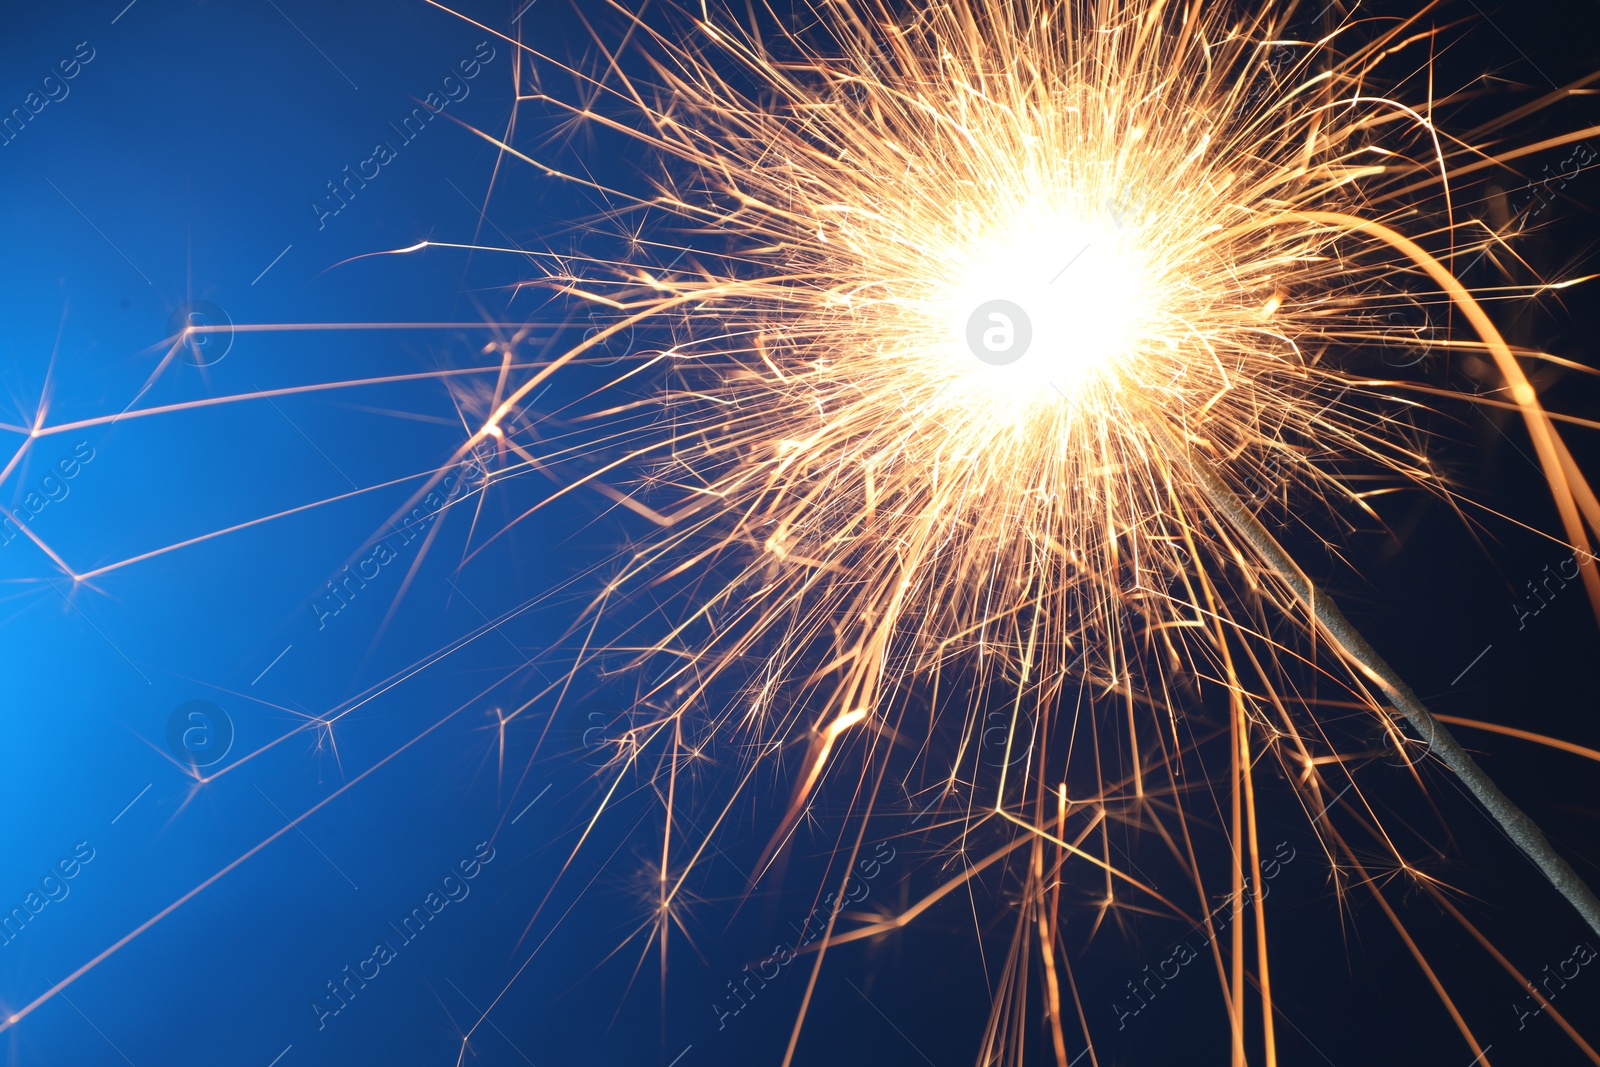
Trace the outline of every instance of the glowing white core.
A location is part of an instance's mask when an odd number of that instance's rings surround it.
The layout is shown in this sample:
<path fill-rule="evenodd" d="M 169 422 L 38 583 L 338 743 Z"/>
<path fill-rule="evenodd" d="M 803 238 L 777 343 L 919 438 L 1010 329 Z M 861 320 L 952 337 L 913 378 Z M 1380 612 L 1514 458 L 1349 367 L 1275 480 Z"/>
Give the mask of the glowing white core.
<path fill-rule="evenodd" d="M 970 378 L 1010 395 L 1046 401 L 1072 395 L 1092 379 L 1104 376 L 1135 349 L 1147 326 L 1152 302 L 1147 287 L 1151 272 L 1134 245 L 1132 233 L 1111 216 L 1088 220 L 1043 212 L 1026 212 L 996 237 L 974 242 L 965 261 L 953 265 L 949 307 L 952 356 Z"/>

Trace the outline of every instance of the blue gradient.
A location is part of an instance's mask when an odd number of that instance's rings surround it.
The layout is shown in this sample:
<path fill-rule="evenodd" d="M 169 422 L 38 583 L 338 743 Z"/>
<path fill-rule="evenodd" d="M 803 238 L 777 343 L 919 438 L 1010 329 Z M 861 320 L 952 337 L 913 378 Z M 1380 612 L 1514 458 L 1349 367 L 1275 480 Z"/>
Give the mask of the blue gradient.
<path fill-rule="evenodd" d="M 812 990 L 810 963 L 782 959 L 807 936 L 821 886 L 840 884 L 836 842 L 854 840 L 849 774 L 772 869 L 751 873 L 790 796 L 789 764 L 750 785 L 691 885 L 664 979 L 649 923 L 665 816 L 650 783 L 626 776 L 599 826 L 591 735 L 613 728 L 642 682 L 585 668 L 555 690 L 588 635 L 578 622 L 649 524 L 592 491 L 552 496 L 560 476 L 525 470 L 481 491 L 487 461 L 458 456 L 497 381 L 492 369 L 517 326 L 516 360 L 544 359 L 587 327 L 537 287 L 541 253 L 581 248 L 609 202 L 506 157 L 473 129 L 502 136 L 517 104 L 510 42 L 420 0 L 98 1 L 4 5 L 0 30 L 0 389 L 1 525 L 0 1002 L 0 1060 L 6 1067 L 296 1067 L 357 1064 L 712 1065 L 781 1063 L 801 1003 L 811 999 L 798 1064 L 972 1064 L 1010 943 L 1010 882 L 976 877 L 900 935 L 841 946 Z M 1496 567 L 1520 581 L 1561 558 L 1560 547 L 1513 531 L 1493 566 L 1456 515 L 1384 513 L 1410 540 L 1350 548 L 1369 584 L 1337 592 L 1405 676 L 1444 712 L 1506 721 L 1598 746 L 1592 714 L 1594 637 L 1577 591 L 1515 630 Z M 1266 799 L 1284 813 L 1261 843 L 1298 850 L 1271 887 L 1283 1063 L 1467 1063 L 1454 1029 L 1368 899 L 1354 940 L 1305 814 L 1285 787 Z M 1107 923 L 1074 968 L 1104 1063 L 1222 1062 L 1228 1032 L 1214 975 L 1182 979 L 1119 1032 L 1128 986 L 1188 935 L 1158 917 L 1147 926 Z M 1548 902 L 1517 912 L 1530 881 L 1474 808 L 1442 789 L 1462 855 L 1500 860 L 1438 870 L 1496 908 L 1473 913 L 1529 972 L 1569 957 L 1582 928 Z M 895 856 L 865 880 L 863 910 L 892 915 L 952 877 L 955 847 L 891 780 L 861 854 Z M 1525 1034 L 1505 1007 L 1521 994 L 1436 922 L 1427 949 L 1443 974 L 1474 968 L 1455 993 L 1484 1040 L 1515 1050 L 1504 1062 L 1577 1063 L 1548 1019 Z M 585 0 L 465 4 L 470 17 L 591 71 L 622 28 Z M 1594 840 L 1593 777 L 1497 739 L 1494 770 L 1564 848 Z M 527 104 L 514 144 L 637 191 L 656 164 Z M 1549 496 L 1499 437 L 1473 495 L 1538 526 Z M 1490 8 L 1553 73 L 1576 78 L 1600 59 L 1566 50 L 1559 19 L 1528 28 Z M 196 308 L 219 308 L 236 329 L 206 337 L 224 351 L 171 354 L 170 322 Z M 736 737 L 710 745 L 697 796 L 731 794 L 745 756 Z M 671 623 L 645 593 L 608 613 L 608 632 L 656 638 Z M 1519 49 L 1485 29 L 1447 59 L 1475 71 L 1519 64 Z M 1596 313 L 1582 296 L 1551 350 L 1591 361 Z M 225 757 L 195 772 L 216 721 L 171 717 L 196 700 L 219 708 L 234 735 Z M 590 369 L 559 376 L 532 406 L 554 413 L 602 380 Z M 1064 889 L 1087 928 L 1105 891 L 1096 872 Z M 1360 1021 L 1385 1010 L 1407 1026 L 1378 1052 Z M 1600 976 L 1562 998 L 1574 1019 L 1600 1011 Z M 1395 769 L 1396 823 L 1431 816 Z M 1575 276 L 1596 243 L 1591 222 L 1562 262 Z M 543 64 L 551 94 L 580 99 L 571 77 Z M 975 830 L 962 863 L 1002 840 Z M 1600 399 L 1578 392 L 1565 409 L 1600 411 Z M 248 327 L 378 323 L 355 330 Z M 1025 1026 L 1042 1027 L 1036 987 Z M 1322 565 L 1320 543 L 1293 546 Z"/>

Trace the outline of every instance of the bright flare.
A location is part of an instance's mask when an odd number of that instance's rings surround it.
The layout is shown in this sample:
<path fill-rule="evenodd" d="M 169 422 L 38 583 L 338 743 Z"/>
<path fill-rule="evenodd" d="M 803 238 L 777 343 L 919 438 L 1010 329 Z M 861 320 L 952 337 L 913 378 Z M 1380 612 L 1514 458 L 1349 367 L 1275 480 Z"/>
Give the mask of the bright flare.
<path fill-rule="evenodd" d="M 1074 1008 L 1067 902 L 1093 900 L 1093 922 L 1151 912 L 1201 924 L 1211 901 L 1235 897 L 1262 861 L 1257 775 L 1275 765 L 1308 813 L 1357 787 L 1350 768 L 1373 753 L 1329 725 L 1364 708 L 1374 733 L 1396 737 L 1392 716 L 1362 670 L 1316 640 L 1290 584 L 1221 512 L 1218 499 L 1242 499 L 1296 524 L 1371 522 L 1371 490 L 1403 486 L 1451 496 L 1405 418 L 1419 397 L 1438 394 L 1432 363 L 1395 382 L 1390 307 L 1425 306 L 1472 326 L 1449 344 L 1522 409 L 1572 546 L 1585 549 L 1600 508 L 1494 325 L 1443 262 L 1497 246 L 1463 200 L 1447 204 L 1442 173 L 1490 166 L 1488 152 L 1438 134 L 1427 118 L 1429 30 L 1416 20 L 1338 25 L 1335 4 L 1293 23 L 1293 4 L 946 2 L 915 7 L 864 0 L 810 6 L 814 38 L 730 25 L 706 6 L 694 29 L 706 52 L 638 22 L 660 57 L 653 86 L 592 84 L 637 108 L 638 129 L 538 93 L 533 98 L 633 135 L 676 161 L 659 194 L 625 216 L 629 241 L 671 231 L 660 259 L 552 277 L 628 327 L 659 328 L 668 385 L 659 404 L 637 400 L 638 366 L 594 420 L 615 466 L 646 469 L 628 505 L 662 524 L 606 592 L 648 583 L 653 611 L 676 591 L 681 622 L 651 649 L 642 701 L 660 714 L 629 737 L 626 760 L 690 818 L 667 820 L 649 938 L 665 948 L 691 876 L 713 844 L 697 827 L 737 825 L 762 774 L 743 774 L 735 797 L 685 799 L 711 745 L 728 743 L 776 765 L 792 794 L 775 850 L 841 766 L 858 800 L 892 780 L 951 823 L 949 882 L 898 918 L 847 933 L 842 940 L 890 930 L 991 864 L 1012 865 L 1016 964 L 999 987 L 980 1063 L 1021 1062 L 1031 1038 L 1012 1024 L 1033 1011 L 1031 947 L 1043 963 L 1052 1053 L 1063 1067 L 1097 1028 Z M 1251 945 L 1238 924 L 1213 961 L 1227 1000 L 1232 1062 L 1244 1064 L 1247 1011 L 1276 1062 L 1266 921 L 1257 900 Z M 1385 868 L 1449 906 L 1395 838 L 1327 816 L 1311 824 L 1340 875 L 1376 889 Z M 1111 830 L 1153 832 L 1154 852 L 1181 867 L 1189 885 L 1166 896 L 1111 842 Z M 1408 107 L 1377 91 L 1377 71 L 1419 56 Z M 971 845 L 980 826 L 1006 842 L 980 863 Z M 1357 24 L 1367 37 L 1342 54 L 1340 36 Z M 982 757 L 995 733 L 1007 741 L 998 764 Z M 1457 1015 L 1468 1058 L 1484 1049 Z M 1221 857 L 1195 843 L 1219 828 Z M 1202 492 L 1201 463 L 1226 485 Z"/>
<path fill-rule="evenodd" d="M 934 300 L 948 307 L 949 358 L 967 387 L 1029 403 L 1058 404 L 1091 388 L 1113 388 L 1120 369 L 1156 338 L 1159 306 L 1151 284 L 1159 276 L 1133 225 L 1120 225 L 1113 214 L 1093 209 L 1080 215 L 1031 201 L 1001 233 L 974 237 L 969 247 L 951 249 L 948 294 L 936 292 Z M 988 369 L 974 373 L 974 359 Z"/>

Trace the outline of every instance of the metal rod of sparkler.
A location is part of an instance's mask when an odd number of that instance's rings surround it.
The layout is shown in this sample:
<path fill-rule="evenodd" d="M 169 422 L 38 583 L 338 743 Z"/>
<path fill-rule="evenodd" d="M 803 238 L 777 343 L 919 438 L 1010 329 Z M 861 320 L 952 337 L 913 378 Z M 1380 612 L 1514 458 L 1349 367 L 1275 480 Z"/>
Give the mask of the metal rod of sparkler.
<path fill-rule="evenodd" d="M 1315 586 L 1274 537 L 1203 456 L 1169 438 L 1192 471 L 1199 487 L 1232 527 L 1275 569 L 1310 611 L 1318 626 L 1381 690 L 1429 748 L 1462 781 L 1504 831 L 1598 934 L 1600 930 L 1600 898 L 1549 842 L 1536 823 L 1502 791 L 1349 620 L 1331 598 Z"/>

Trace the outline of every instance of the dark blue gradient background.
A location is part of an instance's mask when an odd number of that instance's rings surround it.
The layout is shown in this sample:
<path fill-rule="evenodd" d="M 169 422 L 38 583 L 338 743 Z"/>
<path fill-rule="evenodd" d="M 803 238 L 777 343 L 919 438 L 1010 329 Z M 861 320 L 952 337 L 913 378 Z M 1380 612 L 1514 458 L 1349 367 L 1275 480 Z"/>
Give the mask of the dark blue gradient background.
<path fill-rule="evenodd" d="M 81 841 L 95 857 L 0 953 L 0 1001 L 14 1011 L 230 864 L 247 857 L 3 1036 L 6 1064 L 267 1064 L 292 1044 L 282 1063 L 454 1063 L 460 1036 L 549 929 L 516 949 L 580 806 L 571 792 L 582 776 L 526 775 L 528 736 L 511 737 L 501 778 L 492 708 L 524 700 L 525 654 L 545 649 L 577 612 L 577 597 L 548 601 L 406 678 L 401 673 L 573 574 L 582 555 L 559 550 L 579 530 L 604 549 L 620 535 L 558 505 L 457 575 L 467 516 L 446 520 L 401 601 L 418 540 L 320 631 L 309 601 L 465 437 L 449 395 L 436 380 L 203 407 L 38 438 L 3 483 L 12 506 L 81 440 L 95 455 L 30 525 L 78 574 L 197 536 L 396 479 L 412 480 L 262 523 L 106 573 L 78 587 L 25 537 L 0 548 L 7 687 L 0 779 L 7 818 L 0 891 L 9 910 Z M 464 252 L 339 261 L 431 237 L 472 240 L 495 151 L 451 119 L 495 129 L 510 115 L 513 58 L 507 43 L 421 4 L 137 4 L 5 4 L 0 89 L 9 111 L 84 40 L 94 56 L 0 153 L 0 221 L 7 283 L 0 290 L 0 422 L 56 424 L 143 408 L 299 385 L 482 364 L 488 330 L 238 333 L 224 360 L 204 368 L 173 360 L 141 395 L 164 355 L 169 316 L 190 299 L 221 305 L 236 323 L 471 322 L 532 312 L 496 292 L 475 303 Z M 494 860 L 320 1033 L 309 1002 L 380 939 L 482 841 L 493 841 Z M 194 698 L 221 705 L 237 729 L 228 773 L 198 790 L 164 750 L 168 714 Z M 501 1004 L 520 1045 L 544 1063 L 558 1042 L 537 1039 L 572 975 L 554 944 Z M 486 39 L 495 56 L 409 145 L 390 130 Z M 384 138 L 399 155 L 320 231 L 309 203 Z M 505 224 L 525 233 L 545 190 L 527 191 L 513 175 L 503 186 L 526 205 Z M 473 1048 L 491 1062 L 521 1062 L 504 1037 L 484 1025 Z M 290 731 L 365 694 L 333 731 Z M 476 273 L 500 284 L 520 274 L 503 256 Z M 503 524 L 518 488 L 486 507 L 485 525 Z M 251 850 L 317 803 L 326 806 L 252 855 Z M 373 769 L 435 722 L 438 728 Z M 513 827 L 508 820 L 555 784 Z"/>
<path fill-rule="evenodd" d="M 756 887 L 745 877 L 790 789 L 764 778 L 733 836 L 744 851 L 708 858 L 687 942 L 675 934 L 666 989 L 642 937 L 662 823 L 654 796 L 633 786 L 564 874 L 600 792 L 580 754 L 583 719 L 552 719 L 544 696 L 501 737 L 498 720 L 561 676 L 582 636 L 569 632 L 626 548 L 649 529 L 595 493 L 562 496 L 462 565 L 477 499 L 447 514 L 419 567 L 416 541 L 320 630 L 312 602 L 468 435 L 457 405 L 493 386 L 493 375 L 426 378 L 433 371 L 493 365 L 491 321 L 534 327 L 514 351 L 523 361 L 582 331 L 536 291 L 507 288 L 539 273 L 520 253 L 449 250 L 352 259 L 426 240 L 566 251 L 606 203 L 507 160 L 461 123 L 502 134 L 514 107 L 512 46 L 419 0 L 135 0 L 0 4 L 0 114 L 10 113 L 83 41 L 95 56 L 0 152 L 0 458 L 16 454 L 30 426 L 129 416 L 37 437 L 0 479 L 0 502 L 13 510 L 80 441 L 95 453 L 29 526 L 78 574 L 271 516 L 79 583 L 23 536 L 0 547 L 0 913 L 10 912 L 82 841 L 95 856 L 0 952 L 0 1017 L 26 1005 L 113 945 L 122 947 L 0 1036 L 4 1067 L 299 1067 L 337 1064 L 777 1064 L 808 979 L 796 966 L 719 1034 L 710 1003 L 805 918 L 849 796 L 824 813 L 835 833 L 796 837 L 797 859 Z M 1536 537 L 1477 544 L 1443 508 L 1412 515 L 1396 505 L 1401 547 L 1364 539 L 1348 550 L 1371 584 L 1357 584 L 1314 544 L 1297 546 L 1406 676 L 1443 712 L 1515 722 L 1593 746 L 1595 639 L 1577 591 L 1520 635 L 1506 606 L 1517 586 L 1560 556 Z M 1285 791 L 1282 832 L 1301 852 L 1273 886 L 1282 1063 L 1468 1065 L 1464 1045 L 1370 899 L 1342 917 L 1323 861 Z M 954 894 L 899 939 L 840 949 L 817 989 L 798 1064 L 971 1064 L 1011 930 L 1005 883 Z M 1102 936 L 1075 967 L 1105 1063 L 1225 1062 L 1226 1028 L 1214 979 L 1202 975 L 1120 1035 L 1106 1006 L 1183 931 L 1155 922 Z M 1584 932 L 1454 788 L 1439 791 L 1458 839 L 1439 869 L 1486 902 L 1470 911 L 1530 973 L 1564 958 Z M 1579 1062 L 1549 1023 L 1518 1033 L 1509 983 L 1479 983 L 1486 965 L 1454 928 L 1418 904 L 1414 920 L 1468 1015 L 1501 1064 Z M 1594 776 L 1575 760 L 1477 734 L 1489 768 L 1593 878 Z M 1598 67 L 1592 5 L 1539 19 L 1489 7 L 1517 44 L 1480 25 L 1444 62 L 1541 86 L 1522 50 L 1562 81 Z M 312 1004 L 483 842 L 495 850 L 469 887 L 321 1030 Z M 162 362 L 172 314 L 191 300 L 220 305 L 236 324 L 445 323 L 444 328 L 238 332 L 220 363 Z M 166 752 L 168 716 L 193 699 L 220 705 L 237 730 L 225 773 L 201 787 Z M 1547 497 L 1506 436 L 1459 434 L 1491 458 L 1467 477 L 1479 498 L 1553 530 Z M 521 19 L 524 38 L 586 70 L 600 61 L 580 14 L 613 46 L 621 29 L 595 5 L 538 0 Z M 573 139 L 537 112 L 520 121 L 516 144 L 587 165 L 602 182 L 638 189 L 649 162 L 616 141 Z M 907 841 L 872 891 L 874 906 L 905 906 L 947 877 L 942 840 Z M 391 130 L 486 40 L 496 56 L 410 145 Z M 471 547 L 551 495 L 551 480 L 525 472 L 486 495 Z M 1569 193 L 1551 264 L 1585 274 L 1597 177 Z M 321 229 L 310 205 L 383 139 L 399 154 Z M 1529 326 L 1562 356 L 1592 360 L 1595 309 L 1579 289 L 1569 315 Z M 413 374 L 419 379 L 138 415 L 145 409 L 322 383 Z M 624 705 L 634 681 L 575 678 L 572 705 L 597 695 Z M 1575 1021 L 1600 1013 L 1599 975 L 1559 1001 Z M 511 3 L 469 4 L 473 18 L 513 34 Z M 727 789 L 740 757 L 728 749 L 695 788 Z M 587 387 L 583 374 L 559 379 L 541 405 L 555 408 Z M 617 628 L 652 620 L 647 599 L 618 609 Z M 1591 392 L 1559 394 L 1569 410 L 1597 410 Z M 1090 922 L 1098 875 L 1074 889 Z M 1463 688 L 1449 680 L 1493 641 Z M 306 722 L 339 713 L 332 733 Z M 912 809 L 882 832 L 910 830 Z"/>

